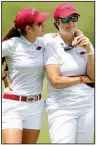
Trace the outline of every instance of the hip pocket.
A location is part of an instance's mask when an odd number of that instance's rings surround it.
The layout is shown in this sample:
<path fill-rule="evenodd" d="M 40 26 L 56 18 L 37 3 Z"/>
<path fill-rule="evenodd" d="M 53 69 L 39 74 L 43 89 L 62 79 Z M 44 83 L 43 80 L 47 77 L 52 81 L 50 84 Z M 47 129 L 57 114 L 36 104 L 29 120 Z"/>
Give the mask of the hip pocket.
<path fill-rule="evenodd" d="M 4 114 L 8 112 L 16 109 L 17 107 L 17 105 L 18 107 L 20 103 L 18 102 L 20 101 L 15 101 L 7 99 L 2 98 L 2 114 Z"/>

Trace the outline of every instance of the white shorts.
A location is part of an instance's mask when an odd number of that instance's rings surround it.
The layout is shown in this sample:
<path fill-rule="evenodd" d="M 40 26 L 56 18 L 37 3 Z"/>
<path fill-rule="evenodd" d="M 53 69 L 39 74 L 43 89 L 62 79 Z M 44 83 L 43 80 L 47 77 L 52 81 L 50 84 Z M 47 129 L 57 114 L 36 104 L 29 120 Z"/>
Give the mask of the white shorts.
<path fill-rule="evenodd" d="M 49 131 L 51 142 L 52 143 L 79 143 L 79 144 L 83 143 L 87 144 L 92 143 L 93 136 L 94 132 L 94 107 L 86 107 L 78 109 L 61 110 L 57 109 L 59 110 L 54 109 L 56 110 L 50 109 L 52 110 L 48 110 L 48 121 Z"/>
<path fill-rule="evenodd" d="M 2 130 L 9 128 L 14 128 L 21 129 L 25 128 L 26 129 L 39 129 L 41 128 L 42 118 L 44 107 L 44 100 L 42 99 L 38 101 L 34 102 L 35 101 L 29 102 L 18 101 L 6 99 L 2 98 Z"/>

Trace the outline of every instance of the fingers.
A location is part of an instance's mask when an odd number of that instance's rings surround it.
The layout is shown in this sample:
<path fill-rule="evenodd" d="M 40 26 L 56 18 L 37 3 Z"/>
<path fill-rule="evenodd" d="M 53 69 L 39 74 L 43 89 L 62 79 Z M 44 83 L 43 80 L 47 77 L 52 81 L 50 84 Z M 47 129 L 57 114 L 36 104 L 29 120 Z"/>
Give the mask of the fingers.
<path fill-rule="evenodd" d="M 80 36 L 76 37 L 75 37 L 72 43 L 72 46 L 77 46 L 84 47 L 90 43 L 89 39 L 83 35 Z"/>
<path fill-rule="evenodd" d="M 83 38 L 83 35 L 81 35 L 79 36 L 74 38 L 74 40 L 72 42 L 72 46 L 77 46 L 78 44 L 79 39 Z"/>
<path fill-rule="evenodd" d="M 89 43 L 85 40 L 84 40 L 80 43 L 79 44 L 80 47 L 84 47 L 85 49 L 85 46 Z"/>

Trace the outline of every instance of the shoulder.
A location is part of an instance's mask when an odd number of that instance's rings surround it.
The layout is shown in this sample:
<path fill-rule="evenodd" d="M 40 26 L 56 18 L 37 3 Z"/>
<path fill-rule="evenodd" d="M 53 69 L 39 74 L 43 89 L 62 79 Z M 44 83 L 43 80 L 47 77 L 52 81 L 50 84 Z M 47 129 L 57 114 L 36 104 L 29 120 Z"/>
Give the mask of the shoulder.
<path fill-rule="evenodd" d="M 47 42 L 46 47 L 49 46 L 50 46 L 54 48 L 58 48 L 56 47 L 60 44 L 57 42 L 57 38 L 56 37 Z"/>
<path fill-rule="evenodd" d="M 46 44 L 45 51 L 49 56 L 50 52 L 52 54 L 59 54 L 59 47 L 57 43 L 56 44 L 56 39 L 54 39 L 50 41 Z"/>
<path fill-rule="evenodd" d="M 7 46 L 12 47 L 18 40 L 19 42 L 20 37 L 13 37 L 9 39 L 2 42 L 3 45 L 9 45 Z"/>
<path fill-rule="evenodd" d="M 41 41 L 43 41 L 41 42 L 45 45 L 49 42 L 55 38 L 55 33 L 48 33 L 46 34 L 42 37 L 37 38 Z"/>

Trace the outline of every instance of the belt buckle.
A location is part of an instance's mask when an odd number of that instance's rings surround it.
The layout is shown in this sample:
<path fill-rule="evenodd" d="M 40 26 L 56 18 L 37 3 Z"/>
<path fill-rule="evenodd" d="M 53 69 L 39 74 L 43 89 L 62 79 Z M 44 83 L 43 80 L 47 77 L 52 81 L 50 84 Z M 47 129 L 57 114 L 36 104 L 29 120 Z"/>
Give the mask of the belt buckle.
<path fill-rule="evenodd" d="M 34 102 L 35 100 L 32 96 L 27 96 L 26 102 Z M 34 99 L 34 100 L 29 101 L 31 100 L 28 99 Z M 30 98 L 28 98 L 28 97 L 29 97 Z"/>

